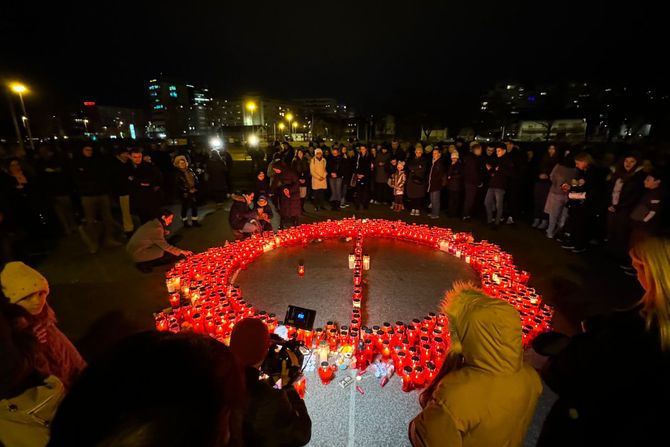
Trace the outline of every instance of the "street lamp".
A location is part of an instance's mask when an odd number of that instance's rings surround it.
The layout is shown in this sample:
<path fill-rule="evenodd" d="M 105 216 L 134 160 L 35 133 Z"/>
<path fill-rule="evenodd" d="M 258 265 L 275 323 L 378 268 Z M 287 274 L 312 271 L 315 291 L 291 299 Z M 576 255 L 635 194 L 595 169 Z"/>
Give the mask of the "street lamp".
<path fill-rule="evenodd" d="M 292 124 L 292 129 L 293 127 L 292 134 L 292 135 L 296 133 L 296 129 L 298 126 L 298 125 L 297 121 L 293 121 Z"/>
<path fill-rule="evenodd" d="M 252 133 L 254 130 L 254 112 L 257 107 L 254 101 L 249 101 L 246 103 L 246 107 L 251 113 L 251 117 Z"/>
<path fill-rule="evenodd" d="M 289 135 L 291 132 L 291 122 L 293 119 L 294 118 L 292 114 L 291 113 L 287 113 L 285 116 L 286 121 L 287 119 L 288 125 L 288 129 Z"/>
<path fill-rule="evenodd" d="M 19 95 L 19 97 L 23 115 L 22 117 L 22 121 L 27 132 L 31 149 L 34 153 L 35 150 L 31 132 L 30 125 L 23 98 L 23 94 L 29 92 L 27 87 L 23 84 L 16 82 L 14 82 L 9 84 L 10 89 L 15 93 Z M 21 140 L 20 136 L 18 140 Z"/>

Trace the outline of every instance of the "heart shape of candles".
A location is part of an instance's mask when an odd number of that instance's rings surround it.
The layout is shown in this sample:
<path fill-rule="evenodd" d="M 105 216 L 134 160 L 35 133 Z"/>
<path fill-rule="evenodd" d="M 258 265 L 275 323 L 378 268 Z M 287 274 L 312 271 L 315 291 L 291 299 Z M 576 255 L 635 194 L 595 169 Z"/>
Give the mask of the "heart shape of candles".
<path fill-rule="evenodd" d="M 454 233 L 451 229 L 406 223 L 401 221 L 344 219 L 304 225 L 276 232 L 267 232 L 195 255 L 179 262 L 165 275 L 171 309 L 156 314 L 156 329 L 175 332 L 190 330 L 209 335 L 227 344 L 236 321 L 249 317 L 261 318 L 273 332 L 278 324 L 276 316 L 256 309 L 243 299 L 242 290 L 233 283 L 238 271 L 266 252 L 288 246 L 305 245 L 311 240 L 343 237 L 353 241 L 353 259 L 349 256 L 349 264 L 353 271 L 352 306 L 351 321 L 339 326 L 330 320 L 325 328 L 306 331 L 288 327 L 288 336 L 295 336 L 309 347 L 335 351 L 341 348 L 353 351 L 359 369 L 363 369 L 377 356 L 393 361 L 395 371 L 401 376 L 404 390 L 419 388 L 431 381 L 445 359 L 449 344 L 448 322 L 444 315 L 431 313 L 406 324 L 402 322 L 363 326 L 361 318 L 363 276 L 370 263 L 364 268 L 363 244 L 366 238 L 388 238 L 404 240 L 454 255 L 470 265 L 479 275 L 483 290 L 491 296 L 507 301 L 517 309 L 521 319 L 524 346 L 537 334 L 549 329 L 553 311 L 535 290 L 527 286 L 530 274 L 515 267 L 512 256 L 488 241 L 475 242 L 470 233 Z"/>

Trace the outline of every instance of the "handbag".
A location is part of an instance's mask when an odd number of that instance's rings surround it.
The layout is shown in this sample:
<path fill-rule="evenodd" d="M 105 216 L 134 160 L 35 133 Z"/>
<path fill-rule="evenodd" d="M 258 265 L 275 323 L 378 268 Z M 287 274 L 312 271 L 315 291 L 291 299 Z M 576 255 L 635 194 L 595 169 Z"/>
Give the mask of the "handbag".
<path fill-rule="evenodd" d="M 303 199 L 307 197 L 307 187 L 305 186 L 300 186 L 299 189 L 299 194 L 301 199 Z"/>
<path fill-rule="evenodd" d="M 357 184 L 357 178 L 355 173 L 353 173 L 349 183 L 349 185 L 351 188 L 355 188 Z"/>

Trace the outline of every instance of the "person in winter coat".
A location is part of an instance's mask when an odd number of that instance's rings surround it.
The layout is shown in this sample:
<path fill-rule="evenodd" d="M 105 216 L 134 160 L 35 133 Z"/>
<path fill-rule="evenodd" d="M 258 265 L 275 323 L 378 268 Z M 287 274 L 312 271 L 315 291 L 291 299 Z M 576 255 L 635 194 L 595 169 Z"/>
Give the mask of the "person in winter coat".
<path fill-rule="evenodd" d="M 327 158 L 327 162 L 326 166 L 328 177 L 328 184 L 331 194 L 329 200 L 332 211 L 339 211 L 344 200 L 343 191 L 343 183 L 346 172 L 345 165 L 347 161 L 341 155 L 338 147 L 333 146 L 331 153 Z"/>
<path fill-rule="evenodd" d="M 506 140 L 504 143 L 506 148 L 509 173 L 507 177 L 506 188 L 506 195 L 505 199 L 507 203 L 507 224 L 512 224 L 519 219 L 522 206 L 524 202 L 524 195 L 523 186 L 526 181 L 528 170 L 528 161 L 527 154 L 523 151 L 511 140 Z"/>
<path fill-rule="evenodd" d="M 390 189 L 387 184 L 390 174 L 390 162 L 392 157 L 389 152 L 388 147 L 384 145 L 377 154 L 374 160 L 374 176 L 375 180 L 374 195 L 374 203 L 386 204 L 390 201 L 389 197 L 392 191 Z"/>
<path fill-rule="evenodd" d="M 568 214 L 567 206 L 568 198 L 568 192 L 564 190 L 563 185 L 567 184 L 575 177 L 577 172 L 575 167 L 573 158 L 568 154 L 558 163 L 554 167 L 549 175 L 549 179 L 551 183 L 550 189 L 545 203 L 544 210 L 548 217 L 548 225 L 545 233 L 547 238 L 553 239 L 558 232 L 563 228 L 566 222 Z"/>
<path fill-rule="evenodd" d="M 500 225 L 503 214 L 504 197 L 506 192 L 508 177 L 513 174 L 513 163 L 506 151 L 504 145 L 499 145 L 496 149 L 496 161 L 492 164 L 487 163 L 486 168 L 490 175 L 489 184 L 485 199 L 485 205 L 487 217 L 487 223 L 491 224 L 495 223 L 496 227 Z M 493 216 L 494 210 L 496 213 L 495 222 Z"/>
<path fill-rule="evenodd" d="M 49 285 L 47 280 L 42 274 L 21 262 L 8 262 L 0 273 L 0 283 L 3 297 L 0 301 L 0 309 L 4 317 L 12 326 L 11 331 L 20 331 L 17 348 L 30 346 L 30 350 L 23 353 L 26 364 L 32 365 L 42 378 L 53 376 L 57 377 L 65 388 L 69 389 L 86 365 L 78 351 L 62 332 L 56 327 L 56 318 L 54 312 L 47 303 L 49 292 Z M 4 371 L 0 378 L 4 388 L 12 381 L 26 378 L 7 376 Z M 0 371 L 6 367 L 13 367 L 5 358 L 0 363 Z"/>
<path fill-rule="evenodd" d="M 568 192 L 568 219 L 566 223 L 566 231 L 569 235 L 568 240 L 562 240 L 562 248 L 578 253 L 585 252 L 589 237 L 595 233 L 597 201 L 598 192 L 604 182 L 602 176 L 594 165 L 594 160 L 588 153 L 583 152 L 575 156 L 575 163 L 577 170 L 577 176 L 568 183 L 563 185 L 563 189 Z"/>
<path fill-rule="evenodd" d="M 118 201 L 118 205 L 121 211 L 123 230 L 126 235 L 130 236 L 134 230 L 134 224 L 131 213 L 130 204 L 130 192 L 132 173 L 132 164 L 129 151 L 125 148 L 116 148 L 115 154 L 114 158 L 110 161 L 110 180 L 112 196 Z"/>
<path fill-rule="evenodd" d="M 420 401 L 423 411 L 410 423 L 409 434 L 413 447 L 444 446 L 521 446 L 542 390 L 542 383 L 536 371 L 523 360 L 522 330 L 519 314 L 513 306 L 502 300 L 489 297 L 480 289 L 468 283 L 456 285 L 447 295 L 442 307 L 449 320 L 449 327 L 452 335 L 449 355 L 438 375 L 421 396 Z"/>
<path fill-rule="evenodd" d="M 632 222 L 633 230 L 633 234 L 641 232 L 648 233 L 658 230 L 661 222 L 659 216 L 666 206 L 665 200 L 668 195 L 663 183 L 668 180 L 662 180 L 662 175 L 658 169 L 654 169 L 647 174 L 644 182 L 645 192 L 633 210 L 630 217 Z"/>
<path fill-rule="evenodd" d="M 632 228 L 630 218 L 630 214 L 644 192 L 644 181 L 646 175 L 639 163 L 640 159 L 638 155 L 630 154 L 625 157 L 613 176 L 608 211 L 608 249 L 614 258 L 624 270 L 633 271 L 628 254 L 629 244 Z"/>
<path fill-rule="evenodd" d="M 57 409 L 65 394 L 65 389 L 59 378 L 41 370 L 35 364 L 34 360 L 40 356 L 41 344 L 30 327 L 24 323 L 31 317 L 26 310 L 16 305 L 11 305 L 5 297 L 0 294 L 0 367 L 0 445 L 19 447 L 44 447 L 49 439 L 49 426 L 55 415 Z"/>
<path fill-rule="evenodd" d="M 405 160 L 398 160 L 396 166 L 396 170 L 391 176 L 389 181 L 389 185 L 393 191 L 394 197 L 394 202 L 392 210 L 398 212 L 404 210 L 403 200 L 405 188 L 406 178 L 406 174 L 404 170 L 405 164 Z"/>
<path fill-rule="evenodd" d="M 296 447 L 306 445 L 311 439 L 312 424 L 305 404 L 291 384 L 287 384 L 280 389 L 276 389 L 264 381 L 259 380 L 259 369 L 267 355 L 271 344 L 267 326 L 260 319 L 246 318 L 237 323 L 233 329 L 230 341 L 230 348 L 243 372 L 245 379 L 247 402 L 243 417 L 242 429 L 244 445 L 259 447 L 281 446 Z"/>
<path fill-rule="evenodd" d="M 366 210 L 368 209 L 370 201 L 370 193 L 373 165 L 373 160 L 365 145 L 361 145 L 359 148 L 359 153 L 356 157 L 355 161 L 353 177 L 351 183 L 355 185 L 356 196 L 355 199 L 355 210 L 359 210 L 361 206 Z"/>
<path fill-rule="evenodd" d="M 281 160 L 273 165 L 273 169 L 277 183 L 279 202 L 279 212 L 281 220 L 281 228 L 283 229 L 298 225 L 299 216 L 301 215 L 301 205 L 299 191 L 299 179 L 297 173 Z"/>
<path fill-rule="evenodd" d="M 291 167 L 298 174 L 300 187 L 301 210 L 304 212 L 304 204 L 307 197 L 310 196 L 310 189 L 312 181 L 310 181 L 310 160 L 304 148 L 300 148 L 296 151 L 296 155 L 292 162 Z"/>
<path fill-rule="evenodd" d="M 273 214 L 272 208 L 268 201 L 266 196 L 261 195 L 256 199 L 256 204 L 258 216 L 258 222 L 261 226 L 260 231 L 263 232 L 269 231 L 273 231 L 273 227 L 271 221 Z"/>
<path fill-rule="evenodd" d="M 230 168 L 229 168 L 227 151 L 211 150 L 206 164 L 206 168 L 208 176 L 207 183 L 207 187 L 212 198 L 217 203 L 217 207 L 222 207 L 228 193 L 230 193 L 229 184 Z M 223 156 L 221 152 L 224 152 Z"/>
<path fill-rule="evenodd" d="M 407 198 L 409 199 L 412 216 L 420 216 L 420 210 L 423 206 L 424 201 L 427 189 L 427 185 L 429 162 L 424 155 L 423 144 L 417 143 L 415 147 L 415 156 L 407 162 L 406 166 L 407 178 L 406 186 Z"/>
<path fill-rule="evenodd" d="M 266 175 L 264 171 L 260 170 L 257 174 L 255 180 L 255 185 L 253 191 L 252 191 L 257 198 L 262 195 L 266 196 L 266 197 L 270 195 L 270 191 L 269 182 Z"/>
<path fill-rule="evenodd" d="M 463 220 L 469 220 L 475 212 L 475 206 L 478 194 L 484 183 L 484 165 L 482 157 L 482 146 L 477 143 L 472 145 L 470 151 L 463 158 L 463 175 L 464 195 Z"/>
<path fill-rule="evenodd" d="M 14 323 L 19 330 L 29 332 L 37 343 L 37 349 L 35 357 L 29 359 L 30 364 L 47 375 L 56 375 L 67 390 L 86 365 L 74 346 L 60 331 L 56 326 L 56 318 L 53 311 L 46 301 L 49 294 L 49 285 L 45 277 L 37 271 L 21 262 L 8 262 L 0 273 L 0 284 L 2 291 L 0 305 L 3 315 Z M 4 374 L 0 374 L 3 380 L 7 378 Z"/>
<path fill-rule="evenodd" d="M 463 165 L 459 158 L 459 154 L 456 151 L 450 154 L 451 163 L 448 168 L 447 177 L 448 203 L 448 211 L 449 217 L 459 217 L 460 207 L 462 201 L 463 189 Z"/>
<path fill-rule="evenodd" d="M 531 227 L 541 230 L 546 230 L 549 224 L 549 219 L 547 214 L 544 210 L 548 195 L 551 188 L 551 184 L 550 175 L 554 167 L 558 162 L 558 157 L 555 145 L 550 145 L 547 150 L 542 159 L 539 166 L 534 185 L 534 219 Z"/>
<path fill-rule="evenodd" d="M 253 234 L 261 231 L 261 226 L 258 221 L 258 211 L 253 207 L 254 193 L 246 191 L 236 191 L 231 197 L 233 201 L 229 215 L 229 224 L 233 230 L 245 234 Z"/>
<path fill-rule="evenodd" d="M 324 209 L 323 201 L 325 200 L 325 196 L 327 189 L 327 179 L 328 175 L 327 170 L 327 162 L 323 155 L 322 149 L 316 147 L 315 151 L 315 155 L 309 163 L 309 170 L 312 180 L 311 185 L 313 193 L 313 198 L 315 209 L 315 211 Z"/>
<path fill-rule="evenodd" d="M 74 169 L 74 182 L 80 196 L 84 214 L 83 225 L 80 229 L 80 233 L 91 254 L 98 252 L 100 239 L 104 235 L 104 245 L 111 247 L 116 247 L 122 244 L 114 239 L 115 223 L 111 213 L 111 206 L 109 196 L 108 177 L 100 159 L 94 155 L 92 146 L 84 146 L 82 150 L 82 157 L 75 162 Z M 102 231 L 99 230 L 102 225 Z"/>
<path fill-rule="evenodd" d="M 162 193 L 161 189 L 163 181 L 163 177 L 160 171 L 154 166 L 144 160 L 142 150 L 138 148 L 131 150 L 132 167 L 131 192 L 130 196 L 131 202 L 131 210 L 138 216 L 141 223 L 143 224 L 156 218 L 160 210 L 162 202 Z"/>
<path fill-rule="evenodd" d="M 186 228 L 193 226 L 200 227 L 201 225 L 198 220 L 197 197 L 198 187 L 199 181 L 196 175 L 190 168 L 185 156 L 177 156 L 173 163 L 176 169 L 176 185 L 181 201 L 181 218 L 183 223 Z M 190 221 L 187 216 L 189 209 L 191 213 Z"/>
<path fill-rule="evenodd" d="M 54 211 L 61 225 L 64 234 L 68 235 L 76 231 L 77 225 L 75 220 L 71 195 L 74 189 L 72 182 L 72 173 L 67 159 L 61 153 L 57 154 L 52 146 L 42 145 L 39 150 L 39 156 L 36 167 L 42 189 L 50 200 Z M 129 207 L 128 209 L 127 218 L 130 218 Z M 124 220 L 124 228 L 126 228 L 126 223 Z"/>
<path fill-rule="evenodd" d="M 443 187 L 446 179 L 446 175 L 441 152 L 437 147 L 432 150 L 432 162 L 429 169 L 428 180 L 428 187 L 427 191 L 429 194 L 431 206 L 431 219 L 439 219 L 441 200 L 441 190 Z"/>
<path fill-rule="evenodd" d="M 670 278 L 670 239 L 667 234 L 668 222 L 664 220 L 666 232 L 639 239 L 633 246 L 630 253 L 637 276 L 644 293 L 640 301 L 629 308 L 589 318 L 582 323 L 583 332 L 570 338 L 553 333 L 539 336 L 532 342 L 537 352 L 551 356 L 542 373 L 545 383 L 559 395 L 544 423 L 537 447 L 588 446 L 644 446 L 658 445 L 667 435 L 667 422 L 670 418 L 670 386 L 667 381 L 670 376 Z"/>
<path fill-rule="evenodd" d="M 152 272 L 152 267 L 173 263 L 180 258 L 192 255 L 193 253 L 171 245 L 166 241 L 166 235 L 170 233 L 167 229 L 173 221 L 174 215 L 169 209 L 164 209 L 157 218 L 145 223 L 137 229 L 127 244 L 126 249 L 138 269 L 144 273 Z"/>

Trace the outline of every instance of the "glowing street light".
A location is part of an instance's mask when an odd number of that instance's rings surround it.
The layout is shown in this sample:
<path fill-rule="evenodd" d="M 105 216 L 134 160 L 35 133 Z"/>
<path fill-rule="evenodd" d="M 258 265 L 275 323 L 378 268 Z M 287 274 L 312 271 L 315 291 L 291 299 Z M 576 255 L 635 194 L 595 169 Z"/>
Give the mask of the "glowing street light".
<path fill-rule="evenodd" d="M 259 145 L 259 138 L 257 135 L 253 134 L 251 134 L 248 138 L 248 142 L 251 147 L 255 147 Z"/>
<path fill-rule="evenodd" d="M 12 82 L 14 83 L 10 83 L 10 89 L 15 93 L 19 94 L 28 93 L 28 91 L 27 87 L 23 84 L 16 82 Z"/>
<path fill-rule="evenodd" d="M 10 90 L 18 95 L 19 97 L 23 115 L 22 120 L 27 133 L 31 149 L 34 153 L 35 149 L 30 126 L 29 120 L 23 98 L 23 94 L 29 93 L 28 88 L 24 84 L 17 82 L 13 82 L 9 84 Z M 19 140 L 21 143 L 21 138 L 19 134 Z"/>
<path fill-rule="evenodd" d="M 257 107 L 255 102 L 251 101 L 248 101 L 246 104 L 246 108 L 250 111 L 251 115 L 251 120 L 252 132 L 254 129 L 254 111 L 255 111 Z"/>
<path fill-rule="evenodd" d="M 215 137 L 210 138 L 209 143 L 212 150 L 216 150 L 221 148 L 223 146 L 223 142 L 221 138 L 217 136 L 213 136 Z"/>
<path fill-rule="evenodd" d="M 283 131 L 285 128 L 286 127 L 284 123 L 282 122 L 281 121 L 278 125 L 278 128 Z"/>

